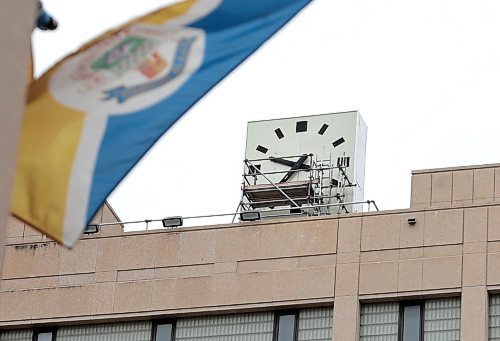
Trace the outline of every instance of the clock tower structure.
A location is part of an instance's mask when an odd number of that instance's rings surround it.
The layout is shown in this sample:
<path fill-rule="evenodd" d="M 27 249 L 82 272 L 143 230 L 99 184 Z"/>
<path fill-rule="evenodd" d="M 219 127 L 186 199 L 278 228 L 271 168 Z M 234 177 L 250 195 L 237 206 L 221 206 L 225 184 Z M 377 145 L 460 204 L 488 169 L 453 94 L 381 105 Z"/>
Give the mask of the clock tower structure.
<path fill-rule="evenodd" d="M 361 211 L 364 198 L 364 181 L 367 127 L 358 111 L 248 122 L 244 177 L 240 210 L 258 210 L 263 217 L 281 216 L 291 214 L 317 215 Z"/>

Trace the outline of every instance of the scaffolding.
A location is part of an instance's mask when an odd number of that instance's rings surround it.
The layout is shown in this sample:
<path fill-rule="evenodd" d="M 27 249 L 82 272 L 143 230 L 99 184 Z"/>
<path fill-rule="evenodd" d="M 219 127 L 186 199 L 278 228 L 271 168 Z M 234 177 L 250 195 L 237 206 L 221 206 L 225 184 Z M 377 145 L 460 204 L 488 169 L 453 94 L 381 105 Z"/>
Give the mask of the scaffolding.
<path fill-rule="evenodd" d="M 349 158 L 339 157 L 334 165 L 331 159 L 320 159 L 312 154 L 302 154 L 282 157 L 278 158 L 274 157 L 250 160 L 244 160 L 243 182 L 241 188 L 241 198 L 238 208 L 238 212 L 257 210 L 261 212 L 263 218 L 290 215 L 298 215 L 315 216 L 328 215 L 336 213 L 351 213 L 356 204 L 371 203 L 366 201 L 358 203 L 346 201 L 348 189 L 357 186 L 348 176 Z M 289 166 L 288 170 L 264 172 L 260 169 L 271 167 L 262 167 L 267 163 L 271 162 Z"/>

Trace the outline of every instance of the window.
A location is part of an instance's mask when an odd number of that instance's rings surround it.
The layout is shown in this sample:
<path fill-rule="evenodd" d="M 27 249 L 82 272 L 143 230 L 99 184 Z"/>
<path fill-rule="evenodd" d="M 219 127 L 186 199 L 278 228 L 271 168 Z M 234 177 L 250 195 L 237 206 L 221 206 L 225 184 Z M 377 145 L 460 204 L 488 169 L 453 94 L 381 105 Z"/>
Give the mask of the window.
<path fill-rule="evenodd" d="M 56 339 L 56 330 L 52 329 L 45 329 L 41 330 L 35 330 L 33 334 L 33 341 L 55 341 Z"/>
<path fill-rule="evenodd" d="M 78 336 L 77 340 L 105 340 L 109 341 L 124 340 L 139 340 L 143 341 L 147 340 L 151 340 L 152 328 L 152 321 L 130 321 L 128 322 L 97 324 L 83 325 L 62 326 L 57 329 L 57 341 L 75 341 L 75 336 Z"/>
<path fill-rule="evenodd" d="M 444 298 L 442 299 L 432 299 L 423 301 L 391 302 L 363 304 L 361 308 L 360 329 L 360 341 L 408 341 L 439 340 L 456 341 L 460 340 L 460 298 Z"/>
<path fill-rule="evenodd" d="M 153 323 L 152 334 L 152 340 L 155 341 L 172 341 L 174 340 L 175 330 L 175 323 L 171 321 L 158 321 Z"/>
<path fill-rule="evenodd" d="M 405 302 L 400 304 L 399 331 L 400 341 L 422 341 L 423 317 L 423 302 Z"/>
<path fill-rule="evenodd" d="M 331 341 L 333 333 L 333 306 L 328 307 L 321 307 L 304 309 L 300 309 L 299 316 L 297 337 L 297 341 Z"/>
<path fill-rule="evenodd" d="M 297 341 L 297 330 L 298 316 L 298 312 L 294 311 L 292 312 L 288 311 L 286 312 L 279 312 L 275 314 L 274 341 Z"/>
<path fill-rule="evenodd" d="M 487 340 L 494 341 L 500 340 L 500 295 L 496 294 L 489 297 L 489 339 Z"/>
<path fill-rule="evenodd" d="M 273 340 L 274 313 L 270 312 L 260 312 L 258 313 L 248 313 L 220 315 L 180 318 L 176 320 L 175 333 L 175 341 L 218 341 L 225 340 L 238 341 L 261 340 Z"/>

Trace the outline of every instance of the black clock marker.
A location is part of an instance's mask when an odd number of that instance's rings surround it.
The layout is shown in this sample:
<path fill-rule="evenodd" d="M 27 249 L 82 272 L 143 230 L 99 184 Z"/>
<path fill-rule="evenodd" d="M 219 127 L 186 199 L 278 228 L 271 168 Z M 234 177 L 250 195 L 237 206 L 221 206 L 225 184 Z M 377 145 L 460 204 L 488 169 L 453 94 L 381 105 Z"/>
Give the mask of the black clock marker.
<path fill-rule="evenodd" d="M 337 167 L 349 167 L 350 165 L 350 157 L 338 157 L 337 162 Z"/>
<path fill-rule="evenodd" d="M 249 174 L 255 174 L 259 173 L 261 169 L 261 165 L 259 163 L 258 165 L 252 166 L 249 167 Z"/>
<path fill-rule="evenodd" d="M 345 140 L 343 137 L 339 139 L 332 143 L 334 148 L 335 147 L 336 147 L 340 145 L 345 142 Z"/>
<path fill-rule="evenodd" d="M 276 129 L 275 128 L 275 132 L 278 138 L 281 139 L 285 136 L 284 135 L 280 128 Z"/>
<path fill-rule="evenodd" d="M 329 126 L 328 124 L 323 124 L 323 125 L 319 131 L 318 130 L 318 134 L 323 135 L 325 133 Z"/>
<path fill-rule="evenodd" d="M 268 148 L 266 148 L 260 145 L 257 145 L 259 146 L 255 149 L 258 151 L 264 154 L 266 154 L 268 152 Z"/>
<path fill-rule="evenodd" d="M 307 126 L 308 122 L 306 121 L 298 121 L 296 124 L 296 131 L 297 133 L 302 132 L 306 132 L 307 130 Z"/>

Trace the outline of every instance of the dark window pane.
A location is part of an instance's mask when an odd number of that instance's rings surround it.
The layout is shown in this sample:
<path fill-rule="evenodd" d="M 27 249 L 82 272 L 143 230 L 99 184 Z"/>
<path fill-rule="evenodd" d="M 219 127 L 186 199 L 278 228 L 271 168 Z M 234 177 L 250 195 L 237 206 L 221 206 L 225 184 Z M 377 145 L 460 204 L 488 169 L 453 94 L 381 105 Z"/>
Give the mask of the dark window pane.
<path fill-rule="evenodd" d="M 37 336 L 37 341 L 52 341 L 52 332 L 48 332 L 44 333 L 39 333 Z"/>
<path fill-rule="evenodd" d="M 295 327 L 295 315 L 281 315 L 280 317 L 279 315 L 278 337 L 278 341 L 294 341 Z"/>
<path fill-rule="evenodd" d="M 416 305 L 414 306 L 405 306 L 403 314 L 404 314 L 403 325 L 403 341 L 420 341 L 420 319 L 421 315 L 420 310 L 420 305 Z"/>
<path fill-rule="evenodd" d="M 171 341 L 172 331 L 172 324 L 162 324 L 156 326 L 156 337 L 155 341 Z"/>
<path fill-rule="evenodd" d="M 279 139 L 281 139 L 285 136 L 284 135 L 280 128 L 279 128 L 275 130 L 275 133 Z"/>
<path fill-rule="evenodd" d="M 307 126 L 308 122 L 306 121 L 300 121 L 296 123 L 296 132 L 306 132 L 307 130 Z"/>

